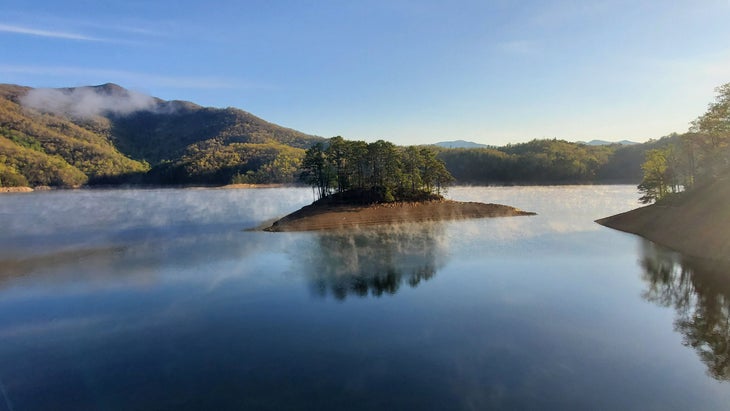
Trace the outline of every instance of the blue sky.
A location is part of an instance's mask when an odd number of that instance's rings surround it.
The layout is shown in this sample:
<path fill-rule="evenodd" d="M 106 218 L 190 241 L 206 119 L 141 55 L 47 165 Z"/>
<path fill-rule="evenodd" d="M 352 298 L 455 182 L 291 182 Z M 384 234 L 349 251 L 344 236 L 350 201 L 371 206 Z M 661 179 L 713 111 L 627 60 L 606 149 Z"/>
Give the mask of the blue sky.
<path fill-rule="evenodd" d="M 113 83 L 162 98 L 188 100 L 207 106 L 241 108 L 267 120 L 311 134 L 372 141 L 381 138 L 403 145 L 462 139 L 497 145 L 539 138 L 630 140 L 641 141 L 687 130 L 690 121 L 703 113 L 715 94 L 714 88 L 730 80 L 730 0 L 656 1 L 418 1 L 412 0 L 324 1 L 223 1 L 219 2 L 157 1 L 33 1 L 0 0 L 0 82 L 40 87 L 59 87 Z"/>

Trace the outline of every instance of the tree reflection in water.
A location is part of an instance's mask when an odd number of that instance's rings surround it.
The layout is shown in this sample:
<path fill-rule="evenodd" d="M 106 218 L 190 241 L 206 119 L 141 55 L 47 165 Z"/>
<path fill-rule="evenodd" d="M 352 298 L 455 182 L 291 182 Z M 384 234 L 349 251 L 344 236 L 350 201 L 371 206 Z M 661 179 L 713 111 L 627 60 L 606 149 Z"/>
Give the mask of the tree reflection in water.
<path fill-rule="evenodd" d="M 419 224 L 402 224 L 362 229 L 347 232 L 341 231 L 319 234 L 312 251 L 306 253 L 308 260 L 305 266 L 316 294 L 324 297 L 329 294 L 340 300 L 353 296 L 365 297 L 369 295 L 380 297 L 385 293 L 395 295 L 404 282 L 414 288 L 423 281 L 431 279 L 442 265 L 445 257 L 444 225 L 437 223 L 423 223 Z"/>
<path fill-rule="evenodd" d="M 730 263 L 724 262 L 689 259 L 645 240 L 643 247 L 643 258 L 644 278 L 650 288 L 642 295 L 649 301 L 667 307 L 672 307 L 676 310 L 675 329 L 683 335 L 683 343 L 696 351 L 700 358 L 706 365 L 711 376 L 719 380 L 730 380 Z"/>

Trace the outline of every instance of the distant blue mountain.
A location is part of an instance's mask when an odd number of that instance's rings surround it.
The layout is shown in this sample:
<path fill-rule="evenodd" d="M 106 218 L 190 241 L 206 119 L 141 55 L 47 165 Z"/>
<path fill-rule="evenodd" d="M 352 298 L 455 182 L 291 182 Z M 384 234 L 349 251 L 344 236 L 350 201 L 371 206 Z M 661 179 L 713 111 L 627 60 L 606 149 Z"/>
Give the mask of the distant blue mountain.
<path fill-rule="evenodd" d="M 622 140 L 618 142 L 613 142 L 602 140 L 592 140 L 588 142 L 579 141 L 576 143 L 580 144 L 584 144 L 592 146 L 609 145 L 613 144 L 628 145 L 635 145 L 640 143 L 630 141 L 628 140 Z"/>
<path fill-rule="evenodd" d="M 486 148 L 493 147 L 488 145 L 462 140 L 455 140 L 453 141 L 446 141 L 434 143 L 433 145 L 445 148 Z M 635 142 L 627 140 L 623 140 L 616 142 L 595 139 L 588 142 L 581 141 L 577 141 L 576 144 L 583 144 L 591 146 L 597 146 L 617 144 L 624 145 L 635 145 L 640 143 Z"/>
<path fill-rule="evenodd" d="M 440 142 L 433 144 L 433 145 L 446 148 L 485 148 L 489 147 L 488 145 L 476 143 L 468 141 L 462 140 L 456 140 L 452 141 L 448 141 Z"/>

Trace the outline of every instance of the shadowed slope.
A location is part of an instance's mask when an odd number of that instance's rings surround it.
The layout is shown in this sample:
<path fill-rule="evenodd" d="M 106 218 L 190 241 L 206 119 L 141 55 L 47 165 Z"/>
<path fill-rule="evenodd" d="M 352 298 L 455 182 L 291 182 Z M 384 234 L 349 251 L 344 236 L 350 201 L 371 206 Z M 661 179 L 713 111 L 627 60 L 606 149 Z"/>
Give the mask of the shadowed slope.
<path fill-rule="evenodd" d="M 708 185 L 686 193 L 678 201 L 655 204 L 595 221 L 607 227 L 639 235 L 657 243 L 671 248 L 689 256 L 722 260 L 730 260 L 730 179 L 726 176 Z"/>

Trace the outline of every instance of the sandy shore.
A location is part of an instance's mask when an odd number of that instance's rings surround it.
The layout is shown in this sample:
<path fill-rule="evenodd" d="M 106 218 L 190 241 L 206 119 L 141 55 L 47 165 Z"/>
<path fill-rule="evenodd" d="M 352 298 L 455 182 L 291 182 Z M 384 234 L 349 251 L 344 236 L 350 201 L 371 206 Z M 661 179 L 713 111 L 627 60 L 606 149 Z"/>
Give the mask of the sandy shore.
<path fill-rule="evenodd" d="M 534 213 L 522 211 L 513 207 L 496 204 L 488 204 L 472 202 L 445 201 L 440 201 L 413 203 L 398 203 L 361 206 L 341 205 L 313 205 L 307 206 L 275 222 L 263 230 L 276 232 L 287 231 L 312 231 L 342 229 L 358 227 L 410 222 L 451 220 L 473 218 L 498 217 L 534 215 Z"/>
<path fill-rule="evenodd" d="M 33 192 L 33 188 L 27 187 L 0 187 L 0 193 L 14 193 Z"/>
<path fill-rule="evenodd" d="M 716 260 L 730 260 L 730 190 L 730 180 L 724 179 L 691 194 L 679 203 L 670 205 L 651 205 L 595 221 L 607 227 L 639 235 L 652 241 L 680 252 L 688 256 Z"/>

